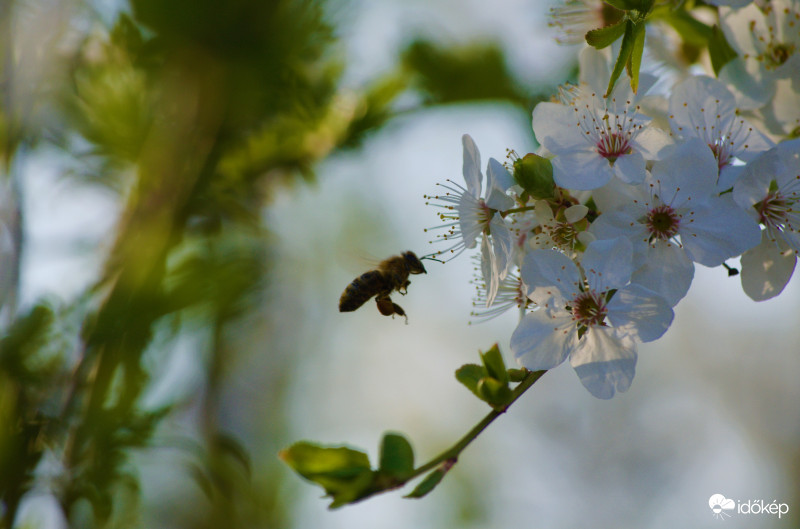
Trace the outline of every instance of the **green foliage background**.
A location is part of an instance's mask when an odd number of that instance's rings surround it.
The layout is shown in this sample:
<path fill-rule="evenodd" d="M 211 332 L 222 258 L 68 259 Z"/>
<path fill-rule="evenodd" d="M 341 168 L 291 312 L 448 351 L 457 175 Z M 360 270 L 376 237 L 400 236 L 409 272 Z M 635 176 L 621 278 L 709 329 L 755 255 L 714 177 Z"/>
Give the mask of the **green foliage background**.
<path fill-rule="evenodd" d="M 159 1 L 136 0 L 103 18 L 97 3 L 20 0 L 1 3 L 2 109 L 0 116 L 4 220 L 14 247 L 3 256 L 0 362 L 0 527 L 12 527 L 23 499 L 32 492 L 53 494 L 72 527 L 136 527 L 154 516 L 140 500 L 143 486 L 135 461 L 174 451 L 206 499 L 190 516 L 170 515 L 165 518 L 184 527 L 289 527 L 292 500 L 279 494 L 285 473 L 271 465 L 254 467 L 252 455 L 220 421 L 228 371 L 245 348 L 236 335 L 265 311 L 264 297 L 272 280 L 274 232 L 262 214 L 278 189 L 315 181 L 319 162 L 335 153 L 355 149 L 399 114 L 398 99 L 416 93 L 414 105 L 401 108 L 404 115 L 438 105 L 484 100 L 509 101 L 527 114 L 531 97 L 508 72 L 500 48 L 478 43 L 451 50 L 421 39 L 410 43 L 391 70 L 354 88 L 340 85 L 346 62 L 324 2 L 308 0 Z M 58 156 L 62 181 L 109 190 L 120 210 L 98 277 L 76 299 L 45 298 L 31 305 L 19 303 L 26 244 L 23 187 L 25 165 L 38 156 Z M 174 350 L 189 339 L 203 376 L 201 390 L 187 398 L 150 404 L 146 397 Z M 286 368 L 274 365 L 285 371 L 261 392 L 275 444 L 284 441 Z M 279 338 L 267 332 L 258 354 L 268 355 Z M 189 432 L 175 425 L 190 421 Z"/>

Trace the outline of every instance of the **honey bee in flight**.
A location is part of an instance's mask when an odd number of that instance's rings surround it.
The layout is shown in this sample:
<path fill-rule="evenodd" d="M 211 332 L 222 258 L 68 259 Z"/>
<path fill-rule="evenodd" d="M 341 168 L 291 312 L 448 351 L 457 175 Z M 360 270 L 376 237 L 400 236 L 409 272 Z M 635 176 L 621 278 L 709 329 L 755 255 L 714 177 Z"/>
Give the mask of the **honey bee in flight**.
<path fill-rule="evenodd" d="M 393 256 L 379 263 L 377 269 L 366 272 L 352 281 L 346 288 L 339 299 L 339 312 L 346 312 L 355 311 L 367 301 L 374 296 L 379 312 L 385 316 L 392 316 L 397 315 L 405 317 L 407 323 L 408 319 L 404 310 L 390 299 L 390 295 L 395 289 L 402 295 L 406 294 L 410 282 L 408 278 L 410 274 L 418 274 L 427 273 L 420 259 L 412 251 L 407 251 L 398 256 Z"/>

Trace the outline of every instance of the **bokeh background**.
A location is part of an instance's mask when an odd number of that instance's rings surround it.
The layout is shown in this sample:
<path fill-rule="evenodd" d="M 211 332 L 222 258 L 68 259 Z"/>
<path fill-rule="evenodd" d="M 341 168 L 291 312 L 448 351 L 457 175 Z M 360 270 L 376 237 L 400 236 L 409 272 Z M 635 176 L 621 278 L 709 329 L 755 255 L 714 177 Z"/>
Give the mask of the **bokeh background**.
<path fill-rule="evenodd" d="M 536 1 L 364 0 L 246 2 L 202 2 L 18 0 L 3 3 L 4 222 L 9 236 L 4 251 L 2 437 L 3 528 L 21 508 L 48 527 L 64 527 L 56 511 L 64 509 L 71 527 L 459 528 L 530 527 L 796 527 L 800 521 L 800 283 L 794 279 L 779 298 L 755 304 L 722 269 L 698 268 L 693 286 L 664 339 L 642 346 L 632 389 L 608 402 L 591 398 L 567 365 L 550 372 L 470 446 L 439 487 L 423 500 L 406 500 L 396 491 L 330 512 L 320 489 L 305 482 L 276 458 L 279 450 L 301 439 L 361 447 L 376 461 L 378 442 L 385 431 L 405 432 L 422 462 L 449 446 L 488 411 L 452 375 L 497 341 L 509 364 L 508 340 L 518 317 L 513 313 L 471 326 L 474 263 L 467 254 L 444 265 L 428 261 L 401 302 L 410 320 L 383 318 L 370 306 L 346 315 L 336 309 L 343 287 L 379 260 L 407 249 L 427 254 L 437 217 L 422 195 L 436 192 L 436 183 L 461 177 L 461 134 L 470 133 L 486 160 L 536 148 L 529 119 L 532 106 L 574 75 L 579 47 L 557 45 L 546 15 L 551 4 Z M 721 522 L 712 518 L 707 499 L 716 492 L 741 501 L 789 502 L 789 517 L 741 516 Z M 40 335 L 14 325 L 38 308 L 51 315 Z M 105 357 L 112 359 L 105 392 L 93 398 Z M 33 430 L 24 449 L 14 442 L 21 426 Z"/>

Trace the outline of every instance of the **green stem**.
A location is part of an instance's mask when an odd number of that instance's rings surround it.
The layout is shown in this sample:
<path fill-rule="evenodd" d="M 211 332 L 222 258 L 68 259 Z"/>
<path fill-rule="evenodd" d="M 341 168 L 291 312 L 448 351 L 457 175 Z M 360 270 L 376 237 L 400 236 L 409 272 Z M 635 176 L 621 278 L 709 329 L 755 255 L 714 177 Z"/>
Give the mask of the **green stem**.
<path fill-rule="evenodd" d="M 523 212 L 527 211 L 531 211 L 535 209 L 535 206 L 524 206 L 522 207 L 514 208 L 509 210 L 501 211 L 501 216 L 504 217 L 508 215 L 509 214 Z"/>
<path fill-rule="evenodd" d="M 475 439 L 496 419 L 501 415 L 523 394 L 547 371 L 528 371 L 525 377 L 512 391 L 512 396 L 508 403 L 501 409 L 495 409 L 486 416 L 458 441 L 454 445 L 438 455 L 428 462 L 414 470 L 412 474 L 405 482 L 409 481 L 448 461 L 455 462 L 462 451 Z"/>

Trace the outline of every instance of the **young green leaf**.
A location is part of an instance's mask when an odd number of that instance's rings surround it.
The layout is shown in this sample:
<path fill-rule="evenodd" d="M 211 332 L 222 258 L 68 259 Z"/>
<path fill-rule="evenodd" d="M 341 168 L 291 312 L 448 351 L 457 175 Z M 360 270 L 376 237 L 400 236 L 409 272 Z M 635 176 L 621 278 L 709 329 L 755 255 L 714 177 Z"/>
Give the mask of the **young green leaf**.
<path fill-rule="evenodd" d="M 442 480 L 448 469 L 442 468 L 440 468 L 430 473 L 417 485 L 412 492 L 405 496 L 405 498 L 419 499 L 425 496 L 435 488 Z"/>
<path fill-rule="evenodd" d="M 496 408 L 503 407 L 509 403 L 512 396 L 512 392 L 507 381 L 505 383 L 491 377 L 484 377 L 478 384 L 478 392 L 483 400 Z"/>
<path fill-rule="evenodd" d="M 605 0 L 608 4 L 618 9 L 627 11 L 628 10 L 638 9 L 640 1 L 634 0 Z"/>
<path fill-rule="evenodd" d="M 715 25 L 711 29 L 711 34 L 708 45 L 710 58 L 715 75 L 719 76 L 721 69 L 730 61 L 737 57 L 737 54 L 727 41 L 724 34 L 719 27 Z"/>
<path fill-rule="evenodd" d="M 477 388 L 478 383 L 482 378 L 486 376 L 486 369 L 482 366 L 474 364 L 467 364 L 455 371 L 456 378 L 459 382 L 466 386 L 470 391 L 480 398 Z"/>
<path fill-rule="evenodd" d="M 634 37 L 632 49 L 626 65 L 630 80 L 631 88 L 635 94 L 638 89 L 639 73 L 644 49 L 645 35 L 645 22 L 634 23 Z"/>
<path fill-rule="evenodd" d="M 507 385 L 508 381 L 508 375 L 505 364 L 497 344 L 495 344 L 489 350 L 484 353 L 480 353 L 483 364 L 489 376 Z"/>
<path fill-rule="evenodd" d="M 279 453 L 279 457 L 301 476 L 323 487 L 328 495 L 333 499 L 330 508 L 336 508 L 366 496 L 373 481 L 373 473 L 366 453 L 345 447 L 326 447 L 307 442 L 298 442 Z"/>
<path fill-rule="evenodd" d="M 601 28 L 591 30 L 586 33 L 585 39 L 588 44 L 597 49 L 602 49 L 609 46 L 623 35 L 625 31 L 625 20 L 624 18 L 614 24 Z"/>
<path fill-rule="evenodd" d="M 617 81 L 626 65 L 634 47 L 635 33 L 635 25 L 633 21 L 627 19 L 625 27 L 625 30 L 619 54 L 612 72 L 607 90 L 605 96 L 608 97 L 611 93 L 616 82 Z"/>
<path fill-rule="evenodd" d="M 392 478 L 402 481 L 412 474 L 414 469 L 414 457 L 413 450 L 409 442 L 404 436 L 393 433 L 386 433 L 383 438 L 380 450 L 380 461 L 379 472 Z"/>

